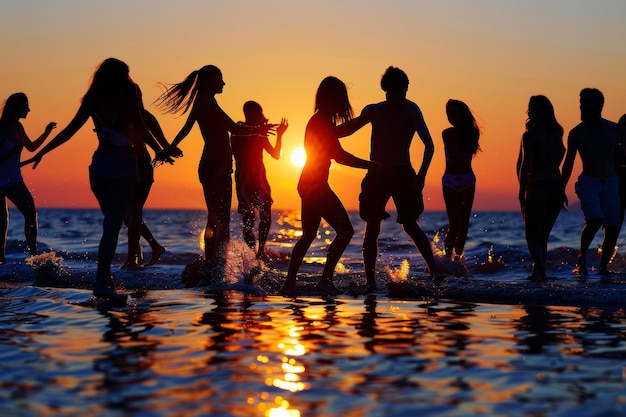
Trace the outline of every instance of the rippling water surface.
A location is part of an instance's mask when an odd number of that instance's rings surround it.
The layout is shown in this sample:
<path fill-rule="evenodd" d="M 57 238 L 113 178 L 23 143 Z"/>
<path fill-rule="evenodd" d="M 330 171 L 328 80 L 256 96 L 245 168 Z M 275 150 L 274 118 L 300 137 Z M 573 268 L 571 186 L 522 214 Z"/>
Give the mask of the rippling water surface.
<path fill-rule="evenodd" d="M 571 274 L 571 263 L 582 221 L 576 212 L 560 217 L 550 247 L 549 282 L 541 287 L 527 281 L 529 262 L 518 213 L 477 213 L 473 220 L 463 277 L 451 275 L 438 289 L 428 280 L 423 262 L 394 223 L 383 224 L 379 279 L 386 290 L 376 294 L 348 294 L 329 299 L 306 291 L 298 298 L 277 297 L 273 290 L 282 283 L 287 255 L 298 233 L 297 215 L 282 212 L 272 229 L 271 249 L 278 261 L 264 267 L 269 274 L 251 285 L 242 282 L 247 269 L 256 262 L 237 237 L 237 223 L 224 284 L 186 289 L 179 279 L 185 265 L 202 253 L 199 246 L 203 212 L 148 211 L 145 219 L 168 251 L 159 265 L 138 272 L 114 271 L 114 280 L 132 296 L 127 307 L 120 309 L 99 308 L 90 298 L 100 221 L 96 210 L 41 210 L 41 249 L 50 262 L 43 266 L 25 262 L 19 217 L 12 212 L 7 265 L 0 270 L 0 414 L 10 416 L 71 415 L 136 416 L 484 416 L 626 416 L 626 328 L 624 262 L 619 249 L 614 265 L 619 273 L 605 281 L 592 273 L 587 280 L 575 280 Z M 362 228 L 355 219 L 357 234 L 337 273 L 338 285 L 362 280 L 360 246 Z M 316 279 L 330 234 L 322 228 L 299 279 L 304 288 Z M 446 220 L 443 213 L 427 213 L 420 222 L 438 248 L 438 234 L 445 232 Z M 117 262 L 122 263 L 124 248 L 122 239 Z"/>

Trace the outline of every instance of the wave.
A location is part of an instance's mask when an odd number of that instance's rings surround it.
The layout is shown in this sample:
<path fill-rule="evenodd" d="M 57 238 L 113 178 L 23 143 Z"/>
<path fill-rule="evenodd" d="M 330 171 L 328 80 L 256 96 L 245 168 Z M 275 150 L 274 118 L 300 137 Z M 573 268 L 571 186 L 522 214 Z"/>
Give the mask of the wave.
<path fill-rule="evenodd" d="M 373 296 L 391 299 L 425 301 L 444 300 L 515 305 L 524 304 L 591 306 L 623 306 L 626 298 L 626 275 L 620 273 L 599 277 L 593 274 L 583 278 L 574 278 L 571 271 L 576 253 L 568 248 L 558 248 L 550 252 L 549 257 L 553 260 L 548 266 L 549 281 L 537 284 L 526 279 L 531 266 L 515 248 L 497 255 L 487 250 L 484 256 L 454 262 L 438 256 L 438 260 L 450 273 L 440 285 L 434 285 L 421 261 L 414 263 L 402 258 L 395 264 L 381 264 L 376 279 L 381 290 L 371 294 L 365 291 L 365 277 L 359 264 L 340 264 L 335 275 L 335 284 L 344 293 L 336 297 L 364 297 Z M 241 241 L 235 240 L 230 243 L 225 263 L 216 269 L 207 268 L 194 252 L 165 255 L 159 264 L 136 271 L 119 270 L 114 272 L 114 279 L 120 290 L 128 292 L 162 291 L 189 288 L 189 274 L 196 283 L 190 290 L 210 293 L 218 291 L 239 291 L 266 296 L 276 296 L 283 285 L 289 260 L 288 253 L 272 253 L 274 259 L 267 264 L 255 258 L 253 251 Z M 96 269 L 93 257 L 59 252 L 50 251 L 28 258 L 23 262 L 14 262 L 0 267 L 0 284 L 6 297 L 21 287 L 67 288 L 85 291 L 87 298 L 94 282 Z M 327 297 L 315 289 L 323 264 L 318 258 L 308 258 L 297 277 L 301 297 Z M 626 266 L 624 257 L 616 256 L 613 265 Z"/>

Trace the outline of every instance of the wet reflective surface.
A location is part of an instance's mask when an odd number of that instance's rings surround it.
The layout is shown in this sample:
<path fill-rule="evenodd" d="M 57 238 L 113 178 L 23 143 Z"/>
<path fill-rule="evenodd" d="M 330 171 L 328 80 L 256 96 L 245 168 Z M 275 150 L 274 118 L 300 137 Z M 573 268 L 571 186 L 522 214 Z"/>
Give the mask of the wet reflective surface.
<path fill-rule="evenodd" d="M 624 310 L 576 307 L 524 306 L 395 300 L 377 296 L 328 299 L 314 297 L 294 299 L 229 292 L 206 294 L 198 290 L 156 290 L 137 295 L 126 309 L 104 311 L 75 304 L 89 297 L 87 290 L 16 287 L 0 289 L 0 409 L 3 415 L 120 415 L 305 416 L 463 416 L 484 415 L 519 416 L 575 415 L 579 416 L 624 415 L 626 411 L 626 319 Z"/>

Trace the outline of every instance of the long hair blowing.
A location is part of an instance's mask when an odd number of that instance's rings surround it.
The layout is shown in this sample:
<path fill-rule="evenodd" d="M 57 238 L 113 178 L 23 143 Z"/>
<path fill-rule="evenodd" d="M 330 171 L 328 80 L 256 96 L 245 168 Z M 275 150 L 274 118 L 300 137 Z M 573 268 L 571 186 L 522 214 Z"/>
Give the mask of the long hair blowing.
<path fill-rule="evenodd" d="M 332 115 L 332 122 L 336 125 L 351 120 L 354 114 L 349 100 L 346 86 L 342 81 L 337 78 L 332 76 L 327 76 L 320 84 L 317 91 L 315 102 L 315 111 L 320 111 Z"/>
<path fill-rule="evenodd" d="M 456 108 L 459 118 L 452 126 L 460 133 L 461 140 L 461 144 L 465 152 L 472 154 L 475 154 L 480 148 L 479 144 L 480 130 L 474 117 L 469 107 L 465 102 L 459 100 L 451 99 L 446 103 L 446 111 L 453 108 Z"/>
<path fill-rule="evenodd" d="M 166 86 L 164 92 L 154 103 L 165 113 L 179 113 L 182 109 L 182 114 L 186 113 L 194 102 L 198 92 L 209 79 L 221 74 L 220 70 L 215 65 L 206 65 L 200 69 L 192 72 L 181 82 Z"/>

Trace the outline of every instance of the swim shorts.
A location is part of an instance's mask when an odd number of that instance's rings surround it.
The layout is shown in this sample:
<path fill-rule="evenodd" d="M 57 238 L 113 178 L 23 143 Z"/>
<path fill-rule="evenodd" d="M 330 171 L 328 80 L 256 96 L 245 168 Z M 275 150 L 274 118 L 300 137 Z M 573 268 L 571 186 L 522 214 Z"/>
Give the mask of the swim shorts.
<path fill-rule="evenodd" d="M 619 176 L 614 176 L 608 177 L 603 181 L 597 178 L 584 175 L 580 175 L 575 185 L 575 191 L 581 203 L 581 207 L 586 222 L 594 220 L 602 219 L 604 226 L 610 226 L 619 227 L 619 210 L 620 206 L 619 199 Z"/>
<path fill-rule="evenodd" d="M 404 224 L 417 220 L 424 210 L 424 203 L 421 189 L 417 184 L 417 176 L 410 164 L 376 172 L 368 172 L 362 182 L 361 193 L 359 197 L 361 218 L 365 221 L 381 221 L 391 216 L 384 210 L 389 198 L 393 198 L 397 213 L 397 223 Z"/>

